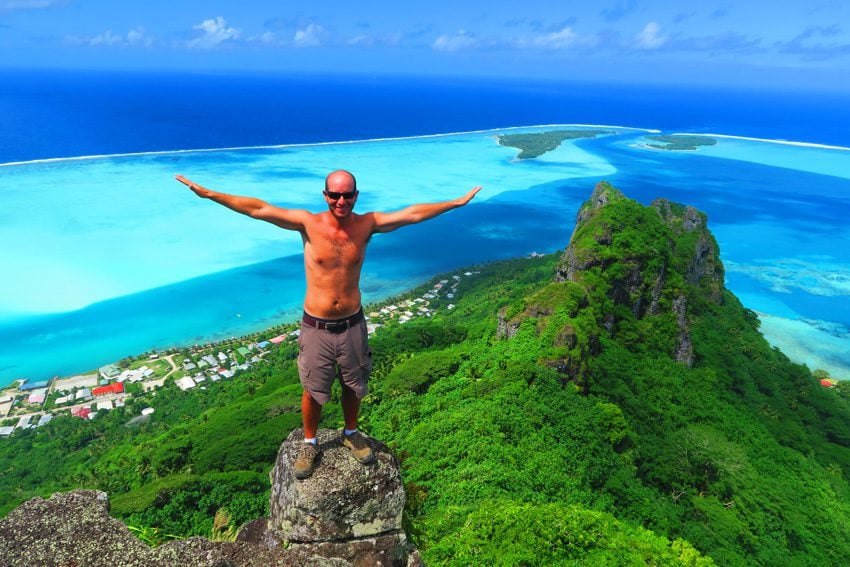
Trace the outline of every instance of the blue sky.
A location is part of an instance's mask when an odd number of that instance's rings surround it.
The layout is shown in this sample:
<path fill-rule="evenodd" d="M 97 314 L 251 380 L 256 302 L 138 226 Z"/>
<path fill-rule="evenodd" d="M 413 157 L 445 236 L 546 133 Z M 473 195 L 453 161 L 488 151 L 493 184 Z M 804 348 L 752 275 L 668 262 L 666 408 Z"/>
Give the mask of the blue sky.
<path fill-rule="evenodd" d="M 0 67 L 158 69 L 197 71 L 327 72 L 485 76 L 765 86 L 850 91 L 850 2 L 843 0 L 771 0 L 676 2 L 665 0 L 602 0 L 597 2 L 540 0 L 468 2 L 319 1 L 315 2 L 191 0 L 0 0 Z"/>

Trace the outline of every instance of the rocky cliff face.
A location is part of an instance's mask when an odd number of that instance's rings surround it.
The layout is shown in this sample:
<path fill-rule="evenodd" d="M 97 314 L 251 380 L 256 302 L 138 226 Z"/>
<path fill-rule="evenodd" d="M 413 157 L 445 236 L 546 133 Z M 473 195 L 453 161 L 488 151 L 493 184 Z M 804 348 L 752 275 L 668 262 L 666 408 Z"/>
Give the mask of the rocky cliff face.
<path fill-rule="evenodd" d="M 627 308 L 635 318 L 671 314 L 678 329 L 678 336 L 671 351 L 676 360 L 688 366 L 693 364 L 694 356 L 689 323 L 689 302 L 696 298 L 718 303 L 722 301 L 724 275 L 716 242 L 706 227 L 706 216 L 692 207 L 679 205 L 663 199 L 655 200 L 649 208 L 627 198 L 607 182 L 600 182 L 579 210 L 570 243 L 558 264 L 554 278 L 555 282 L 576 282 L 587 288 L 590 295 L 602 295 L 609 304 L 602 306 L 601 324 L 610 336 L 616 333 L 619 308 Z M 501 337 L 509 337 L 518 322 L 499 319 Z"/>
<path fill-rule="evenodd" d="M 408 541 L 400 525 L 405 496 L 397 462 L 385 445 L 370 439 L 377 462 L 363 466 L 340 444 L 338 431 L 321 430 L 317 436 L 324 449 L 321 461 L 311 477 L 300 482 L 293 477 L 292 466 L 303 433 L 296 429 L 282 445 L 272 474 L 271 515 L 241 527 L 236 542 L 215 542 L 199 537 L 172 541 L 156 548 L 150 548 L 135 537 L 124 524 L 108 515 L 108 501 L 106 493 L 86 490 L 55 494 L 48 499 L 35 498 L 25 503 L 0 520 L 0 565 L 5 566 L 175 566 L 208 566 L 212 567 L 301 565 L 308 566 L 421 566 L 419 554 Z"/>

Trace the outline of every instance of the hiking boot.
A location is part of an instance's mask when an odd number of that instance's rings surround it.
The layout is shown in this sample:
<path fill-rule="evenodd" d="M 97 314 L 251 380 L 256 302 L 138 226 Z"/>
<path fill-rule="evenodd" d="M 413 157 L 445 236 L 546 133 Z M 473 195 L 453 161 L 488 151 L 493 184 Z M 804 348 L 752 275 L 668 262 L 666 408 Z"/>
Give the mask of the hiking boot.
<path fill-rule="evenodd" d="M 353 455 L 360 463 L 364 464 L 372 462 L 374 459 L 374 455 L 372 450 L 366 441 L 366 439 L 358 430 L 350 435 L 342 434 L 342 444 L 350 449 Z"/>
<path fill-rule="evenodd" d="M 303 442 L 299 449 L 293 468 L 295 477 L 300 480 L 309 477 L 312 473 L 320 453 L 318 446 L 312 443 Z"/>

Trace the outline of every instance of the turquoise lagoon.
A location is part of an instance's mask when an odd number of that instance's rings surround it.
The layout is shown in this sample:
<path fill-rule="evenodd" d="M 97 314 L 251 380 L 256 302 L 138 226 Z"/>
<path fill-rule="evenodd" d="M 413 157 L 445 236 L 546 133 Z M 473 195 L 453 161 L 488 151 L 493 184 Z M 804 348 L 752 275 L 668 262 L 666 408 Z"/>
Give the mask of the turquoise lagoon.
<path fill-rule="evenodd" d="M 5 206 L 0 211 L 0 266 L 0 383 L 82 372 L 132 354 L 248 333 L 297 318 L 304 290 L 300 237 L 197 198 L 173 178 L 178 172 L 211 189 L 256 196 L 281 206 L 320 211 L 323 178 L 330 169 L 345 168 L 356 173 L 361 194 L 357 210 L 393 210 L 412 203 L 454 198 L 478 183 L 485 188 L 469 206 L 423 224 L 375 237 L 369 249 L 362 282 L 366 301 L 377 300 L 405 290 L 434 274 L 474 263 L 538 252 L 553 252 L 566 246 L 578 207 L 602 178 L 644 204 L 659 196 L 698 207 L 709 215 L 709 225 L 719 241 L 730 288 L 761 317 L 764 334 L 793 359 L 830 372 L 837 378 L 850 377 L 850 193 L 850 150 L 766 140 L 719 137 L 717 145 L 686 153 L 648 149 L 644 144 L 647 130 L 605 125 L 608 135 L 566 143 L 536 159 L 518 161 L 516 150 L 496 143 L 498 133 L 550 130 L 557 126 L 539 126 L 410 138 L 322 144 L 107 156 L 7 164 L 0 169 Z"/>

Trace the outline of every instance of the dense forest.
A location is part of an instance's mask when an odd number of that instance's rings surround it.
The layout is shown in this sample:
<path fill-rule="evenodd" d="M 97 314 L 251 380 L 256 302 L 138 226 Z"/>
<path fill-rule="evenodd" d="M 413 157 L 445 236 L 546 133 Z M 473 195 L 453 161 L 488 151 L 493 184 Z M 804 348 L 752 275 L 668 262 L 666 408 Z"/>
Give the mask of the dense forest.
<path fill-rule="evenodd" d="M 406 527 L 429 565 L 669 564 L 674 565 L 850 565 L 850 399 L 845 388 L 824 389 L 806 367 L 792 363 L 760 335 L 758 318 L 725 289 L 719 251 L 701 212 L 663 200 L 643 207 L 602 182 L 581 210 L 569 248 L 561 254 L 476 266 L 477 276 L 460 280 L 454 309 L 440 309 L 433 317 L 386 325 L 371 338 L 375 355 L 371 391 L 364 404 L 363 430 L 390 445 L 401 462 L 407 492 Z M 270 471 L 280 442 L 300 423 L 296 347 L 283 343 L 262 365 L 201 391 L 170 389 L 145 395 L 92 421 L 62 416 L 40 429 L 21 432 L 0 441 L 0 515 L 32 496 L 78 487 L 99 488 L 110 493 L 111 513 L 153 539 L 211 533 L 215 512 L 227 508 L 234 526 L 266 514 Z M 323 415 L 323 427 L 341 426 L 337 392 Z M 146 404 L 157 409 L 147 422 L 126 426 Z"/>

